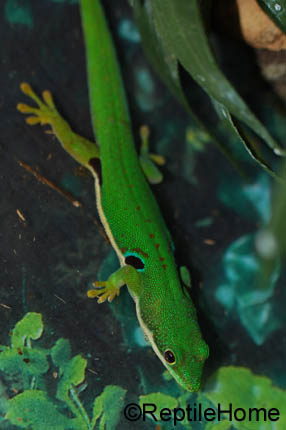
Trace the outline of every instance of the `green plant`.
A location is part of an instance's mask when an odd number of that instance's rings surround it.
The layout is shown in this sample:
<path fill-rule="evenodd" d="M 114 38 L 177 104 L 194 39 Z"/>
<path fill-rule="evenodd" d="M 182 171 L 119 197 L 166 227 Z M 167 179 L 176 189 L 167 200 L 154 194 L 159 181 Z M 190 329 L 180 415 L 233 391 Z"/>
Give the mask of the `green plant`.
<path fill-rule="evenodd" d="M 265 126 L 252 111 L 226 76 L 221 68 L 211 41 L 212 25 L 212 9 L 216 9 L 216 2 L 209 0 L 183 0 L 179 1 L 167 0 L 129 0 L 134 10 L 134 15 L 142 37 L 142 41 L 146 52 L 156 71 L 172 92 L 197 122 L 212 135 L 212 139 L 232 161 L 236 161 L 236 151 L 233 144 L 243 144 L 249 155 L 263 168 L 271 175 L 280 181 L 281 179 L 276 172 L 276 163 L 262 149 L 254 134 L 262 140 L 277 156 L 285 156 L 285 149 L 280 146 L 270 134 Z M 284 31 L 286 27 L 286 4 L 285 0 L 278 2 L 270 0 L 259 0 L 260 5 L 274 22 Z M 203 116 L 199 115 L 194 93 L 187 90 L 189 84 L 194 82 L 203 89 L 210 101 L 210 107 L 216 120 L 214 125 Z M 184 80 L 181 76 L 184 69 Z M 191 89 L 196 88 L 192 83 Z"/>
<path fill-rule="evenodd" d="M 285 427 L 286 413 L 286 391 L 273 385 L 271 380 L 266 377 L 253 374 L 250 369 L 242 367 L 230 366 L 221 367 L 208 379 L 205 389 L 197 394 L 184 393 L 177 397 L 170 396 L 160 392 L 147 394 L 139 397 L 141 408 L 145 404 L 155 404 L 157 408 L 154 414 L 163 429 L 170 429 L 170 422 L 160 419 L 158 412 L 166 408 L 173 410 L 176 408 L 182 408 L 185 412 L 187 407 L 198 409 L 198 405 L 201 404 L 204 410 L 210 407 L 214 410 L 218 410 L 218 404 L 220 404 L 222 410 L 227 410 L 231 402 L 233 410 L 242 408 L 246 411 L 250 408 L 257 409 L 264 408 L 267 410 L 274 408 L 278 409 L 280 413 L 280 418 L 275 423 L 265 422 L 262 415 L 255 419 L 249 420 L 247 417 L 244 421 L 234 420 L 230 421 L 228 415 L 223 414 L 220 421 L 216 419 L 212 421 L 204 421 L 204 430 L 242 430 L 267 430 L 275 427 L 276 430 L 283 430 Z M 177 413 L 177 422 L 178 428 L 187 429 L 191 429 L 193 424 L 191 420 L 196 421 L 194 413 L 192 411 L 189 418 L 181 413 Z M 195 422 L 193 427 L 197 428 Z M 151 418 L 150 414 L 147 418 Z"/>
<path fill-rule="evenodd" d="M 68 340 L 61 338 L 49 349 L 44 349 L 34 345 L 34 341 L 38 340 L 42 335 L 44 327 L 41 314 L 29 312 L 16 325 L 11 334 L 11 346 L 0 345 L 0 369 L 3 373 L 3 379 L 21 381 L 21 392 L 10 398 L 6 407 L 5 419 L 14 426 L 34 430 L 91 430 L 96 428 L 100 430 L 114 430 L 119 421 L 121 411 L 124 406 L 126 390 L 119 386 L 109 385 L 105 387 L 102 393 L 93 400 L 91 419 L 79 397 L 81 392 L 87 387 L 84 382 L 87 362 L 81 355 L 71 356 L 71 348 Z M 267 377 L 254 375 L 248 368 L 230 366 L 219 368 L 208 380 L 204 390 L 197 394 L 191 394 L 182 390 L 178 396 L 173 396 L 160 392 L 154 392 L 139 396 L 139 404 L 142 409 L 144 404 L 156 405 L 155 418 L 162 428 L 170 428 L 170 421 L 162 420 L 158 413 L 166 407 L 172 412 L 176 407 L 184 410 L 188 407 L 194 408 L 196 404 L 201 403 L 204 409 L 211 406 L 215 409 L 219 402 L 225 409 L 231 401 L 233 408 L 242 408 L 247 409 L 252 407 L 277 408 L 280 412 L 280 420 L 275 423 L 275 429 L 283 430 L 286 424 L 285 417 L 286 391 L 272 385 L 271 380 Z M 241 422 L 230 422 L 227 418 L 221 421 L 205 422 L 203 428 L 210 430 L 214 428 L 222 430 L 240 429 Z M 250 423 L 246 420 L 243 424 L 245 429 L 265 430 L 269 428 L 260 421 Z M 178 413 L 177 422 L 179 428 L 192 429 L 192 422 Z M 52 392 L 51 375 L 52 373 L 57 384 L 54 397 L 47 392 Z M 146 416 L 152 420 L 152 414 Z M 4 395 L 2 389 L 0 395 Z"/>
<path fill-rule="evenodd" d="M 243 425 L 238 421 L 223 420 L 219 423 L 216 421 L 208 423 L 206 427 L 207 430 L 217 429 L 222 430 L 239 429 L 252 430 L 265 430 L 273 428 L 274 424 L 276 430 L 281 430 L 285 429 L 286 421 L 286 391 L 272 385 L 272 381 L 266 377 L 253 374 L 250 369 L 242 367 L 229 366 L 219 368 L 209 380 L 206 389 L 203 394 L 214 406 L 220 403 L 223 409 L 227 409 L 230 402 L 234 408 L 243 408 L 246 410 L 250 408 L 277 408 L 280 413 L 280 419 L 273 423 L 266 423 L 262 420 L 244 420 Z"/>
<path fill-rule="evenodd" d="M 16 325 L 12 332 L 10 347 L 1 345 L 0 362 L 0 370 L 10 378 L 14 377 L 21 381 L 21 392 L 8 400 L 8 408 L 5 417 L 12 424 L 21 428 L 53 430 L 93 430 L 98 422 L 100 429 L 110 430 L 115 428 L 122 408 L 126 390 L 118 386 L 106 386 L 104 390 L 93 402 L 92 418 L 89 417 L 79 397 L 80 392 L 87 387 L 84 383 L 87 360 L 80 355 L 72 357 L 69 340 L 61 338 L 49 349 L 45 349 L 34 346 L 33 342 L 41 337 L 44 329 L 41 313 L 28 312 Z M 51 398 L 47 392 L 46 378 L 50 378 L 50 361 L 55 369 L 52 374 L 56 376 L 57 386 L 55 392 L 55 398 Z"/>

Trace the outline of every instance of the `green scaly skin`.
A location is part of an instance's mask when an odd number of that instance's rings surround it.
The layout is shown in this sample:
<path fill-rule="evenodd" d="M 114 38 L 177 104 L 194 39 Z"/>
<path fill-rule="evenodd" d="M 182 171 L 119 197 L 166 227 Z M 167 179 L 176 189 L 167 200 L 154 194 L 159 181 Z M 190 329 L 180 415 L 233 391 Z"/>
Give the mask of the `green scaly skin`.
<path fill-rule="evenodd" d="M 123 285 L 127 285 L 129 291 L 135 302 L 139 323 L 157 355 L 179 384 L 189 391 L 197 391 L 200 387 L 203 365 L 209 353 L 208 348 L 201 335 L 193 303 L 181 284 L 173 255 L 170 236 L 157 204 L 142 171 L 134 145 L 126 99 L 118 64 L 112 41 L 99 0 L 81 0 L 82 21 L 85 40 L 90 103 L 92 123 L 96 135 L 97 145 L 75 134 L 60 116 L 55 107 L 49 91 L 43 91 L 43 101 L 35 94 L 29 85 L 25 83 L 21 85 L 22 91 L 36 102 L 37 108 L 19 104 L 18 109 L 23 113 L 33 114 L 25 120 L 30 124 L 49 124 L 60 141 L 64 149 L 80 163 L 89 169 L 95 178 L 95 184 L 98 212 L 109 239 L 119 258 L 121 267 L 104 282 L 95 282 L 95 289 L 88 292 L 89 297 L 97 297 L 99 303 L 113 300 Z M 100 158 L 102 184 L 93 161 Z"/>

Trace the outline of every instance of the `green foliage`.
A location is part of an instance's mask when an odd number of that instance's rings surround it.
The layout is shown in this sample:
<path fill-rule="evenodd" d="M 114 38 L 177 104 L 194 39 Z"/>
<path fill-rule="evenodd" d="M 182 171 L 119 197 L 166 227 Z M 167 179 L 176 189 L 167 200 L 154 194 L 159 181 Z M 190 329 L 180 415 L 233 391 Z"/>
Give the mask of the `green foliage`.
<path fill-rule="evenodd" d="M 268 229 L 274 237 L 275 247 L 275 251 L 272 256 L 270 255 L 268 256 L 270 260 L 275 258 L 277 254 L 285 260 L 286 252 L 286 227 L 285 223 L 286 203 L 285 195 L 286 193 L 285 185 L 277 184 L 275 189 L 273 193 L 272 216 L 268 226 L 267 227 Z M 284 162 L 281 166 L 281 175 L 285 182 L 286 180 L 286 163 Z"/>
<path fill-rule="evenodd" d="M 12 332 L 11 339 L 11 347 L 3 346 L 0 347 L 2 351 L 0 354 L 0 370 L 10 375 L 21 375 L 24 389 L 30 388 L 32 379 L 33 385 L 37 379 L 40 381 L 40 377 L 48 371 L 49 365 L 47 358 L 48 351 L 39 348 L 33 349 L 31 345 L 31 340 L 35 340 L 39 338 L 43 331 L 43 326 L 41 314 L 31 312 L 26 314 L 22 320 L 18 322 Z"/>
<path fill-rule="evenodd" d="M 217 423 L 216 422 L 215 430 L 232 430 L 232 425 L 229 421 L 225 420 L 224 420 Z M 211 422 L 210 422 L 205 426 L 205 430 L 212 430 L 214 428 L 214 424 Z"/>
<path fill-rule="evenodd" d="M 273 427 L 273 423 L 264 421 L 263 409 L 268 410 L 274 408 L 278 409 L 280 413 L 280 419 L 275 422 L 275 430 L 284 430 L 286 422 L 286 391 L 274 386 L 269 378 L 253 374 L 250 369 L 242 367 L 229 366 L 219 368 L 208 380 L 204 390 L 196 394 L 185 393 L 177 397 L 173 397 L 160 392 L 150 394 L 139 397 L 141 409 L 146 403 L 155 404 L 157 408 L 157 412 L 165 408 L 169 408 L 172 412 L 176 408 L 181 408 L 185 411 L 187 406 L 191 408 L 197 407 L 200 403 L 204 412 L 207 408 L 218 409 L 218 404 L 220 404 L 222 409 L 228 410 L 230 402 L 234 411 L 237 407 L 247 411 L 251 408 L 255 409 L 251 421 L 246 418 L 243 422 L 234 420 L 230 421 L 228 415 L 220 417 L 223 420 L 206 421 L 201 424 L 200 428 L 207 430 L 268 430 Z M 179 428 L 191 430 L 193 422 L 188 419 L 186 414 L 184 421 L 178 420 Z M 164 422 L 157 413 L 156 416 L 161 427 L 168 430 L 172 421 Z M 257 420 L 255 408 L 260 411 Z M 195 418 L 191 412 L 189 419 Z M 193 427 L 197 428 L 195 422 Z"/>
<path fill-rule="evenodd" d="M 243 325 L 256 344 L 262 345 L 270 333 L 279 328 L 282 322 L 273 305 L 272 298 L 280 271 L 278 260 L 268 278 L 266 288 L 261 285 L 259 276 L 261 272 L 263 263 L 255 251 L 254 234 L 250 234 L 241 237 L 235 241 L 227 248 L 222 261 L 222 265 L 224 273 L 216 292 L 216 298 L 230 313 L 234 319 L 238 315 Z"/>
<path fill-rule="evenodd" d="M 152 393 L 145 395 L 143 395 L 139 396 L 139 404 L 142 409 L 144 404 L 155 404 L 157 408 L 156 410 L 157 414 L 155 413 L 156 418 L 159 419 L 158 411 L 159 412 L 164 408 L 168 408 L 172 410 L 178 406 L 178 400 L 175 398 L 171 396 L 167 395 L 163 393 L 158 392 L 156 393 Z"/>
<path fill-rule="evenodd" d="M 96 428 L 100 430 L 114 430 L 120 419 L 120 414 L 124 404 L 126 390 L 119 386 L 110 385 L 105 387 L 102 393 L 93 400 L 91 419 L 78 396 L 84 383 L 87 361 L 81 355 L 71 356 L 70 342 L 66 339 L 58 339 L 50 349 L 45 350 L 38 348 L 33 341 L 38 340 L 43 331 L 42 315 L 34 313 L 28 313 L 16 325 L 11 337 L 11 346 L 1 346 L 0 361 L 1 370 L 9 378 L 17 374 L 21 378 L 25 378 L 23 391 L 9 399 L 6 405 L 5 418 L 10 424 L 20 428 L 32 430 L 91 430 Z M 230 366 L 220 368 L 207 382 L 205 390 L 196 395 L 181 391 L 180 395 L 176 397 L 159 392 L 139 396 L 139 404 L 141 408 L 147 403 L 155 404 L 157 408 L 157 413 L 156 417 L 162 428 L 169 428 L 170 422 L 160 421 L 159 411 L 165 408 L 173 411 L 180 407 L 185 411 L 187 406 L 193 407 L 198 402 L 202 404 L 203 410 L 210 406 L 215 408 L 219 402 L 226 409 L 231 401 L 234 409 L 239 408 L 246 409 L 263 407 L 270 410 L 274 405 L 280 412 L 280 420 L 276 422 L 275 430 L 284 430 L 286 423 L 286 391 L 273 386 L 269 378 L 255 375 L 247 368 Z M 226 419 L 220 422 L 207 422 L 204 426 L 205 430 L 212 430 L 214 427 L 219 430 L 240 429 L 241 422 L 230 422 Z M 248 423 L 246 419 L 243 424 L 245 430 L 262 430 L 261 421 Z M 178 414 L 177 420 L 181 428 L 191 429 L 192 423 L 188 421 L 187 416 L 183 417 Z M 56 379 L 57 387 L 53 391 L 51 387 L 50 374 L 58 375 Z M 56 398 L 50 397 L 47 391 L 45 382 L 46 378 L 49 383 L 49 392 L 56 392 Z M 50 370 L 50 362 L 55 368 Z"/>
<path fill-rule="evenodd" d="M 133 0 L 132 5 L 145 49 L 149 58 L 156 70 L 175 96 L 187 109 L 192 116 L 198 119 L 195 113 L 195 105 L 193 111 L 190 98 L 183 88 L 179 71 L 179 64 L 183 66 L 190 76 L 209 96 L 214 109 L 218 117 L 219 125 L 215 130 L 207 121 L 204 125 L 199 121 L 201 125 L 205 126 L 211 131 L 213 139 L 231 159 L 235 159 L 233 151 L 225 141 L 221 143 L 221 137 L 218 132 L 219 128 L 224 128 L 229 136 L 235 141 L 243 144 L 251 157 L 272 176 L 279 179 L 263 155 L 259 153 L 252 139 L 248 137 L 243 124 L 247 125 L 250 129 L 266 142 L 276 155 L 285 155 L 285 152 L 270 135 L 265 127 L 254 114 L 222 72 L 217 62 L 208 37 L 207 27 L 209 23 L 210 16 L 209 11 L 212 5 L 212 0 L 201 1 L 197 0 L 192 1 L 186 0 L 177 1 L 145 0 Z M 281 15 L 285 0 L 281 2 L 274 2 L 281 5 L 281 14 L 275 14 L 276 18 L 280 16 L 285 24 L 285 17 Z M 271 0 L 261 0 L 260 3 L 271 3 Z"/>
<path fill-rule="evenodd" d="M 264 408 L 269 410 L 274 407 L 280 411 L 280 419 L 275 422 L 275 430 L 284 430 L 286 425 L 286 391 L 272 385 L 271 381 L 268 377 L 254 375 L 248 368 L 230 366 L 228 367 L 221 367 L 213 376 L 209 381 L 210 388 L 204 394 L 214 405 L 221 404 L 223 408 L 227 408 L 231 402 L 234 409 L 241 408 L 247 410 L 250 408 Z M 261 421 L 252 420 L 252 421 L 245 420 L 243 423 L 243 430 L 258 430 L 270 428 L 270 424 L 262 424 Z M 219 426 L 217 422 L 209 423 L 206 429 L 210 430 L 214 428 L 221 430 L 227 430 L 231 427 L 229 421 L 226 421 Z M 232 421 L 233 428 L 240 430 L 242 426 L 241 422 Z"/>
<path fill-rule="evenodd" d="M 42 336 L 43 330 L 43 325 L 42 318 L 41 314 L 33 312 L 28 312 L 23 319 L 18 322 L 13 330 L 12 334 L 11 343 L 13 348 L 22 347 L 26 344 L 30 345 L 31 340 L 36 340 Z"/>
<path fill-rule="evenodd" d="M 46 351 L 38 350 L 34 350 L 25 347 L 21 349 L 10 348 L 0 354 L 0 369 L 5 372 L 11 374 L 22 373 L 23 376 L 37 376 L 46 373 L 49 367 L 47 359 L 47 355 Z"/>
<path fill-rule="evenodd" d="M 183 89 L 179 74 L 177 59 L 170 50 L 164 39 L 160 37 L 153 18 L 151 5 L 149 5 L 149 1 L 145 1 L 143 5 L 140 0 L 134 0 L 130 3 L 134 10 L 135 18 L 142 37 L 142 42 L 149 59 L 157 73 L 169 88 L 172 93 L 184 107 L 196 122 L 202 131 L 202 142 L 206 141 L 204 136 L 209 136 L 209 132 L 191 107 Z M 211 135 L 212 141 L 217 144 L 228 158 L 233 160 L 233 156 L 225 146 L 222 146 L 215 136 Z"/>
<path fill-rule="evenodd" d="M 38 390 L 27 390 L 16 396 L 9 401 L 9 409 L 5 417 L 10 420 L 11 423 L 22 428 L 43 428 L 46 430 L 62 430 L 72 428 L 71 420 L 64 415 L 58 412 L 56 405 L 50 400 L 45 392 Z"/>
<path fill-rule="evenodd" d="M 66 363 L 70 360 L 71 356 L 71 350 L 69 341 L 66 339 L 60 338 L 51 349 L 51 357 L 54 364 L 54 365 L 58 367 L 61 373 L 61 375 L 63 371 Z"/>
<path fill-rule="evenodd" d="M 68 403 L 70 399 L 69 393 L 70 387 L 77 386 L 83 382 L 85 378 L 85 370 L 87 362 L 84 358 L 79 355 L 77 355 L 67 362 L 64 368 L 63 376 L 58 384 L 57 392 L 56 397 L 60 400 L 66 401 Z"/>
<path fill-rule="evenodd" d="M 43 332 L 43 324 L 41 314 L 31 312 L 26 314 L 22 320 L 17 323 L 12 333 L 10 347 L 0 345 L 0 370 L 9 378 L 16 377 L 22 380 L 23 391 L 8 400 L 7 410 L 5 417 L 12 424 L 18 427 L 34 430 L 91 430 L 95 428 L 99 419 L 99 429 L 111 430 L 115 428 L 119 420 L 120 412 L 122 408 L 126 390 L 117 386 L 106 386 L 102 394 L 95 398 L 91 420 L 79 398 L 80 384 L 84 384 L 87 360 L 80 355 L 71 357 L 71 350 L 69 340 L 60 338 L 50 349 L 44 350 L 31 343 L 40 338 Z M 55 368 L 53 374 L 58 376 L 56 394 L 56 399 L 51 399 L 47 393 L 45 379 L 49 377 L 50 371 L 49 356 Z"/>
<path fill-rule="evenodd" d="M 191 277 L 188 268 L 185 266 L 181 266 L 179 269 L 181 279 L 184 285 L 185 285 L 190 288 L 191 288 Z"/>
<path fill-rule="evenodd" d="M 118 386 L 109 385 L 111 386 L 106 386 L 103 392 L 100 396 L 95 399 L 93 409 L 93 415 L 92 426 L 96 421 L 101 415 L 101 419 L 99 423 L 99 429 L 109 430 L 113 430 L 119 420 L 120 412 L 124 405 L 126 390 Z"/>
<path fill-rule="evenodd" d="M 218 197 L 221 202 L 236 212 L 242 217 L 247 219 L 250 221 L 256 220 L 262 224 L 268 223 L 271 216 L 271 184 L 268 176 L 262 173 L 254 178 L 251 182 L 241 184 L 241 181 L 235 178 L 230 179 L 230 177 L 222 175 L 220 181 L 218 189 Z M 235 200 L 233 197 L 235 192 Z"/>

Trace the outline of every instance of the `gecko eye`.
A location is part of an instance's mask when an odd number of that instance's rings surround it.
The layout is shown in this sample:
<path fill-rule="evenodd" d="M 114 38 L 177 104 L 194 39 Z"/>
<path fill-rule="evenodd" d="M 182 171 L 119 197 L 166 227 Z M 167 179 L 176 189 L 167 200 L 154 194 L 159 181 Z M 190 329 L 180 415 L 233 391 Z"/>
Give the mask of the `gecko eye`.
<path fill-rule="evenodd" d="M 174 355 L 172 351 L 170 350 L 166 350 L 164 354 L 164 357 L 167 362 L 172 365 L 175 364 L 176 360 Z"/>

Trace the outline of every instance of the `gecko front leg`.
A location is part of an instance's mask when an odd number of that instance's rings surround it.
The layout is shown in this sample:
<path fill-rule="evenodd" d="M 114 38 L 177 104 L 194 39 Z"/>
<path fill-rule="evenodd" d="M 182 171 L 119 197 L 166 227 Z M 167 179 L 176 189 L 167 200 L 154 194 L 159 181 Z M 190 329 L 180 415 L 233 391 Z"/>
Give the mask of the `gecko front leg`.
<path fill-rule="evenodd" d="M 124 265 L 115 272 L 110 275 L 107 281 L 97 281 L 93 284 L 95 288 L 88 291 L 88 297 L 93 298 L 98 298 L 98 303 L 103 303 L 107 299 L 110 303 L 114 298 L 115 296 L 119 296 L 120 288 L 126 284 L 132 296 L 139 296 L 141 292 L 141 280 L 140 275 L 134 267 L 130 265 Z"/>

